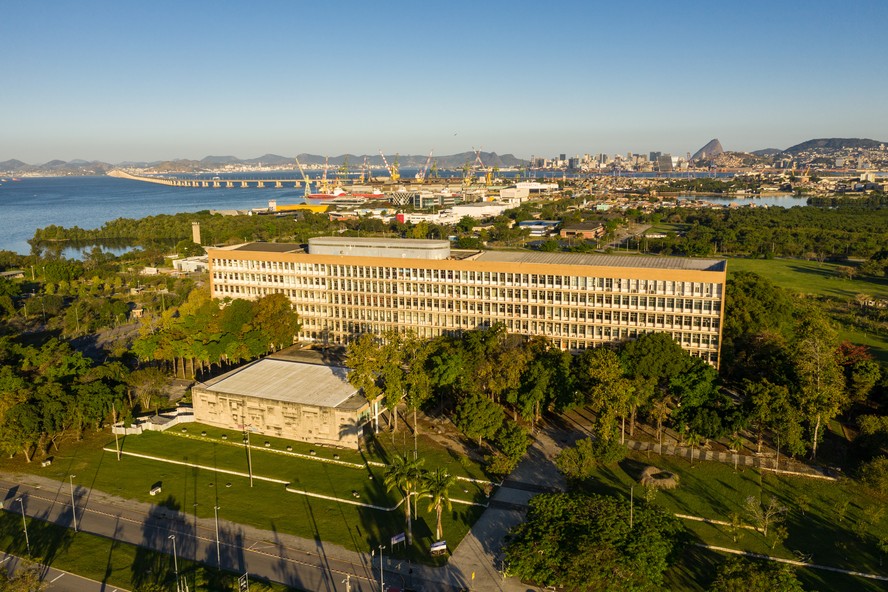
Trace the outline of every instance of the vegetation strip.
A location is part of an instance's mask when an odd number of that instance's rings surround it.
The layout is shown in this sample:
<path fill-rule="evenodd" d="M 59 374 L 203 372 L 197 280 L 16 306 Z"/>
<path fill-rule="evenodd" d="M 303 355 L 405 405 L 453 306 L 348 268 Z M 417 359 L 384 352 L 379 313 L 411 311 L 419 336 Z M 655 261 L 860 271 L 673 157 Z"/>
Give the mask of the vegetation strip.
<path fill-rule="evenodd" d="M 884 581 L 888 581 L 888 576 L 884 576 L 856 571 L 793 560 L 766 555 L 699 543 L 691 543 L 695 546 L 715 551 L 760 559 L 787 564 L 795 566 L 822 570 L 871 579 Z"/>

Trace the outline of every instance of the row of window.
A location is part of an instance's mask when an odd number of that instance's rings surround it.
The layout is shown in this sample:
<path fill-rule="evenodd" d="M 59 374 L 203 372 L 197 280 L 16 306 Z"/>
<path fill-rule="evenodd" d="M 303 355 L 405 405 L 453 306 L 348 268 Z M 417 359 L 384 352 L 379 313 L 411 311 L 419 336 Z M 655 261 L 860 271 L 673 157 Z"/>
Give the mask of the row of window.
<path fill-rule="evenodd" d="M 214 297 L 252 297 L 281 292 L 297 303 L 328 303 L 334 305 L 412 309 L 438 311 L 459 309 L 464 311 L 466 306 L 476 307 L 483 304 L 486 310 L 518 310 L 537 309 L 536 304 L 577 307 L 581 311 L 591 308 L 621 309 L 643 311 L 693 313 L 719 316 L 721 305 L 719 301 L 704 299 L 675 298 L 583 293 L 565 293 L 557 291 L 519 290 L 499 290 L 497 297 L 487 297 L 487 291 L 496 289 L 454 288 L 450 286 L 436 286 L 434 297 L 410 297 L 406 295 L 368 290 L 345 292 L 320 289 L 305 290 L 246 285 L 223 284 L 214 285 Z M 523 312 L 515 314 L 538 314 L 534 312 Z"/>
<path fill-rule="evenodd" d="M 627 278 L 591 277 L 481 271 L 339 265 L 287 262 L 220 259 L 214 259 L 211 263 L 215 279 L 236 279 L 245 270 L 258 273 L 246 273 L 242 279 L 253 282 L 302 283 L 312 279 L 366 279 L 392 281 L 443 282 L 471 285 L 532 287 L 653 294 L 693 295 L 713 297 L 721 297 L 721 284 L 712 282 L 692 282 Z"/>

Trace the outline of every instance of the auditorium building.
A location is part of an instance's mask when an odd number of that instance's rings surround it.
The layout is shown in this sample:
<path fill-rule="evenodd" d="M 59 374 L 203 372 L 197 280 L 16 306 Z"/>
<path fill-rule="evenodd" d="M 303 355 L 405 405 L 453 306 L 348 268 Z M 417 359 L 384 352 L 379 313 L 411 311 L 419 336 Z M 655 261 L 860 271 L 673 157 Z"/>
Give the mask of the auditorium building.
<path fill-rule="evenodd" d="M 284 293 L 293 303 L 302 323 L 299 340 L 327 344 L 344 344 L 363 332 L 380 334 L 388 330 L 410 331 L 422 338 L 503 324 L 509 333 L 547 337 L 560 348 L 575 351 L 605 343 L 631 339 L 648 332 L 668 332 L 685 350 L 718 366 L 723 323 L 726 264 L 725 260 L 623 255 L 549 253 L 529 251 L 466 251 L 451 249 L 449 241 L 340 237 L 310 238 L 307 251 L 297 244 L 255 243 L 208 249 L 212 297 L 255 299 L 271 293 Z"/>

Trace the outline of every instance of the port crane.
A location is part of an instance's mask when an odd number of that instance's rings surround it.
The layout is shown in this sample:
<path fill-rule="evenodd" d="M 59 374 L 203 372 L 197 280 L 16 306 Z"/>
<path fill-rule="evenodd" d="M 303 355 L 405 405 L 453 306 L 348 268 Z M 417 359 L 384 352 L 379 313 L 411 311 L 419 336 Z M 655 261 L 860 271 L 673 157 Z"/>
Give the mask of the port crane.
<path fill-rule="evenodd" d="M 484 179 L 485 185 L 491 185 L 493 173 L 491 168 L 486 166 L 481 158 L 481 150 L 484 148 L 482 147 L 476 150 L 472 147 L 476 155 L 475 163 L 478 167 L 484 174 Z"/>
<path fill-rule="evenodd" d="M 400 175 L 398 165 L 397 154 L 394 161 L 392 165 L 390 166 L 384 154 L 380 148 L 379 152 L 383 160 L 384 165 L 389 172 L 390 173 L 390 177 L 393 183 L 398 183 L 400 180 Z"/>
<path fill-rule="evenodd" d="M 311 182 L 304 169 L 297 157 L 295 157 L 295 161 L 299 170 L 302 175 L 304 182 L 304 193 L 307 197 L 311 192 Z"/>
<path fill-rule="evenodd" d="M 432 160 L 433 152 L 434 151 L 430 151 L 425 166 L 421 170 L 417 172 L 415 176 L 416 180 L 420 183 L 424 183 L 425 181 L 426 175 L 429 169 Z"/>

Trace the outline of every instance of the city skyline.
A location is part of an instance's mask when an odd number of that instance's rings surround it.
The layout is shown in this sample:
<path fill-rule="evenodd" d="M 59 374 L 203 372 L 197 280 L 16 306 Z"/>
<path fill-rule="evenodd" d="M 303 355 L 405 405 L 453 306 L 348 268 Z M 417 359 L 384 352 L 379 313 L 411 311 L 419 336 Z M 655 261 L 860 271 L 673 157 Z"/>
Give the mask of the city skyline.
<path fill-rule="evenodd" d="M 0 106 L 6 116 L 0 161 L 13 158 L 35 164 L 53 160 L 149 161 L 231 154 L 243 159 L 275 154 L 414 153 L 454 154 L 476 148 L 519 156 L 660 151 L 683 155 L 718 137 L 727 151 L 785 148 L 812 138 L 845 136 L 888 140 L 888 127 L 881 110 L 888 79 L 878 37 L 861 33 L 863 28 L 888 16 L 888 6 L 872 0 L 847 3 L 810 2 L 801 7 L 751 1 L 738 10 L 702 2 L 683 3 L 679 11 L 667 3 L 639 2 L 629 7 L 565 2 L 553 7 L 530 3 L 452 4 L 437 12 L 398 2 L 381 8 L 349 2 L 328 6 L 269 2 L 215 7 L 211 14 L 198 5 L 162 2 L 136 6 L 94 1 L 73 5 L 12 2 L 0 27 L 0 51 L 11 58 Z"/>

